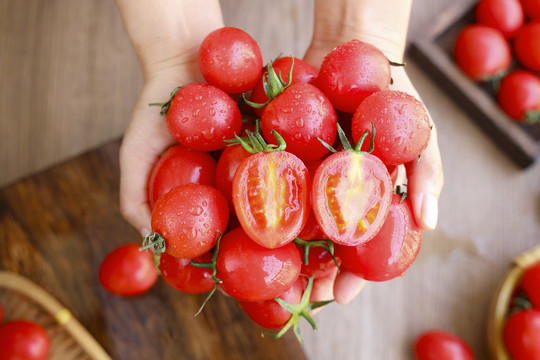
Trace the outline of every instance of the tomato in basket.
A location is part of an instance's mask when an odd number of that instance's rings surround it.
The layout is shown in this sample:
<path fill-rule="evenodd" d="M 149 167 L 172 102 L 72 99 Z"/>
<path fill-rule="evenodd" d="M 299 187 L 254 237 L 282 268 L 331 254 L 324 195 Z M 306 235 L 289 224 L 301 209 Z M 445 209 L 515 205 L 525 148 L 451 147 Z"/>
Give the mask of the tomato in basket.
<path fill-rule="evenodd" d="M 18 359 L 25 360 L 43 360 L 47 358 L 50 350 L 50 338 L 45 328 L 35 322 L 26 320 L 14 320 L 0 326 L 0 360 L 14 360 Z"/>

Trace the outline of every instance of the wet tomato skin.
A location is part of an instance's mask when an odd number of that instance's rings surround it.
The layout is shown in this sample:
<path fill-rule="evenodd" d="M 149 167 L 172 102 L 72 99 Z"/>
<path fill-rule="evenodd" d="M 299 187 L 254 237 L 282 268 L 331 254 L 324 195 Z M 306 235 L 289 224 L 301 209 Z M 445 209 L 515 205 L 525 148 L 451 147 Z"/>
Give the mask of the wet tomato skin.
<path fill-rule="evenodd" d="M 224 232 L 228 224 L 229 212 L 226 198 L 216 189 L 207 185 L 192 183 L 175 187 L 157 201 L 153 210 L 151 221 L 152 231 L 161 235 L 165 240 L 166 252 L 173 256 L 186 259 L 190 259 L 200 256 L 209 251 L 215 246 L 218 235 L 217 231 Z"/>
<path fill-rule="evenodd" d="M 336 245 L 336 255 L 341 259 L 343 268 L 360 276 L 369 281 L 386 281 L 402 275 L 417 257 L 422 241 L 422 231 L 414 219 L 410 200 L 401 201 L 401 195 L 393 194 L 389 212 L 384 223 L 378 233 L 369 242 L 353 247 Z"/>
<path fill-rule="evenodd" d="M 274 249 L 270 249 L 259 245 L 252 240 L 242 228 L 235 228 L 224 235 L 220 243 L 219 254 L 217 258 L 217 271 L 219 279 L 222 280 L 221 287 L 227 294 L 239 300 L 246 301 L 263 301 L 271 299 L 281 294 L 293 285 L 300 273 L 301 265 L 300 253 L 294 244 L 290 243 Z"/>
<path fill-rule="evenodd" d="M 213 255 L 209 252 L 191 260 L 189 259 L 183 259 L 172 256 L 165 252 L 166 253 L 161 254 L 159 269 L 163 278 L 169 285 L 175 289 L 185 293 L 195 294 L 207 292 L 213 289 L 215 283 L 212 277 L 212 269 L 196 267 L 189 264 L 192 260 L 198 262 L 210 262 Z"/>
<path fill-rule="evenodd" d="M 391 202 L 392 186 L 390 176 L 384 164 L 376 157 L 367 153 L 354 153 L 349 150 L 333 154 L 324 160 L 315 173 L 312 188 L 312 204 L 314 214 L 321 229 L 328 238 L 338 244 L 349 246 L 355 246 L 369 241 L 378 232 L 387 216 Z"/>
<path fill-rule="evenodd" d="M 224 149 L 219 158 L 216 169 L 216 188 L 221 191 L 228 201 L 230 211 L 234 213 L 234 207 L 232 199 L 232 195 L 233 179 L 237 169 L 243 160 L 252 155 L 239 145 L 235 146 L 229 146 Z"/>
<path fill-rule="evenodd" d="M 166 117 L 167 126 L 170 134 L 178 143 L 188 148 L 201 151 L 213 151 L 223 149 L 226 144 L 223 140 L 234 138 L 234 134 L 240 132 L 242 127 L 242 116 L 236 102 L 226 93 L 218 88 L 208 84 L 192 83 L 179 89 L 175 94 L 170 104 Z"/>
<path fill-rule="evenodd" d="M 285 151 L 257 153 L 245 159 L 238 168 L 233 179 L 233 201 L 237 217 L 242 227 L 253 241 L 268 248 L 277 248 L 293 241 L 298 235 L 308 220 L 310 200 L 309 196 L 311 184 L 308 171 L 302 161 L 294 155 Z"/>
<path fill-rule="evenodd" d="M 186 148 L 180 145 L 174 145 L 165 151 L 155 164 L 150 175 L 148 183 L 148 202 L 152 209 L 156 201 L 173 187 L 190 183 L 199 183 L 214 186 L 216 181 L 216 162 L 212 156 L 207 153 Z"/>
<path fill-rule="evenodd" d="M 362 149 L 367 150 L 370 145 L 372 122 L 375 128 L 374 148 L 372 155 L 379 157 L 385 165 L 399 165 L 415 160 L 427 146 L 430 137 L 431 127 L 427 111 L 421 101 L 409 94 L 401 91 L 391 90 L 382 90 L 366 98 L 358 107 L 353 117 L 352 124 L 353 141 L 357 142 L 366 130 L 370 135 L 364 140 Z"/>

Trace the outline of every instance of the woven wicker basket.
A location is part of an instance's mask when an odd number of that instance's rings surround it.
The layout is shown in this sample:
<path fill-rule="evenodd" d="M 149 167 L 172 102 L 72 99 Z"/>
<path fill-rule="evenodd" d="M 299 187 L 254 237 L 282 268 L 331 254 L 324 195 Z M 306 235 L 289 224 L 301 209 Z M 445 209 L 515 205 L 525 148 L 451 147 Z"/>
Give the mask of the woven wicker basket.
<path fill-rule="evenodd" d="M 505 347 L 503 336 L 503 332 L 506 319 L 516 287 L 520 284 L 523 273 L 527 267 L 540 260 L 540 245 L 518 256 L 514 260 L 505 276 L 502 280 L 494 295 L 492 302 L 488 319 L 488 344 L 491 357 L 496 360 L 512 360 Z"/>
<path fill-rule="evenodd" d="M 5 320 L 25 319 L 33 321 L 43 326 L 47 331 L 51 341 L 51 346 L 48 360 L 68 360 L 77 359 L 110 360 L 110 357 L 99 344 L 66 308 L 61 305 L 55 298 L 39 286 L 23 276 L 8 271 L 0 271 L 0 304 L 4 309 Z"/>

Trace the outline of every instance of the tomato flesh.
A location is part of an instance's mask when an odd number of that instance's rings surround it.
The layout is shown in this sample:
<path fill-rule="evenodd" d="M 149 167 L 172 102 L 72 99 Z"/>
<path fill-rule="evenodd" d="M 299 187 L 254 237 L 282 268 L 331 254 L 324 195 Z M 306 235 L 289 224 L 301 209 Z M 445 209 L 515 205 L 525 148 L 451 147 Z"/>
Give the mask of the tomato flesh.
<path fill-rule="evenodd" d="M 392 187 L 390 176 L 384 164 L 377 158 L 367 153 L 355 153 L 348 151 L 333 154 L 324 160 L 315 173 L 312 190 L 313 210 L 318 223 L 324 233 L 333 241 L 339 244 L 351 246 L 361 244 L 371 239 L 378 232 L 387 216 L 391 199 Z"/>
<path fill-rule="evenodd" d="M 261 245 L 270 248 L 276 248 L 289 243 L 297 237 L 307 221 L 309 214 L 309 197 L 310 179 L 307 169 L 300 159 L 288 152 L 280 151 L 279 152 L 259 153 L 253 155 L 244 160 L 238 168 L 233 180 L 233 202 L 239 222 L 251 239 Z"/>

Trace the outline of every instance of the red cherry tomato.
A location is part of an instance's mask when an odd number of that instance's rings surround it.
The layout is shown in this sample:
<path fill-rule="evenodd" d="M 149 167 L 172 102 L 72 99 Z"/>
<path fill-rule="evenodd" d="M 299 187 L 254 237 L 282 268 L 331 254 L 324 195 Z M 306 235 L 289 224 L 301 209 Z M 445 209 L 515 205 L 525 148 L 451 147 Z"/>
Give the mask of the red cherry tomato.
<path fill-rule="evenodd" d="M 540 0 L 521 0 L 521 4 L 522 4 L 525 15 L 526 18 L 530 20 L 540 20 Z"/>
<path fill-rule="evenodd" d="M 292 57 L 282 57 L 277 59 L 271 64 L 276 74 L 280 75 L 284 83 L 287 84 L 289 80 L 289 74 L 291 66 L 293 67 L 291 84 L 300 83 L 308 83 L 313 84 L 318 74 L 318 70 L 308 63 L 298 58 L 294 58 L 294 65 Z M 263 104 L 269 100 L 264 89 L 263 79 L 268 75 L 268 67 L 266 67 L 251 94 L 251 101 L 255 103 Z M 254 110 L 256 114 L 260 116 L 262 113 L 264 108 L 255 108 Z"/>
<path fill-rule="evenodd" d="M 214 186 L 216 181 L 216 162 L 212 156 L 207 153 L 185 148 L 180 145 L 175 145 L 165 151 L 155 164 L 150 175 L 148 185 L 148 198 L 150 207 L 153 208 L 156 201 L 173 187 L 190 183 L 197 183 Z"/>
<path fill-rule="evenodd" d="M 303 240 L 309 241 L 311 240 L 326 239 L 327 237 L 321 229 L 317 222 L 316 217 L 311 209 L 307 221 L 301 232 L 299 233 L 298 237 Z"/>
<path fill-rule="evenodd" d="M 291 242 L 296 238 L 304 226 L 309 215 L 309 202 L 310 180 L 307 169 L 301 160 L 292 154 L 284 151 L 262 152 L 254 154 L 243 161 L 238 168 L 233 180 L 233 202 L 239 222 L 251 239 L 260 245 L 269 248 L 276 248 Z"/>
<path fill-rule="evenodd" d="M 516 312 L 508 318 L 504 328 L 504 341 L 507 349 L 511 357 L 516 360 L 538 360 L 540 357 L 540 310 L 536 309 L 528 309 Z"/>
<path fill-rule="evenodd" d="M 30 321 L 22 320 L 8 322 L 0 327 L 0 360 L 43 360 L 47 358 L 50 348 L 50 339 L 46 330 L 38 324 Z"/>
<path fill-rule="evenodd" d="M 161 235 L 165 241 L 166 252 L 173 256 L 186 259 L 193 259 L 209 251 L 215 246 L 218 235 L 217 231 L 224 232 L 228 224 L 229 211 L 226 198 L 216 189 L 207 185 L 189 183 L 185 185 L 178 186 L 172 189 L 157 201 L 153 210 L 151 221 L 152 231 Z"/>
<path fill-rule="evenodd" d="M 339 257 L 337 257 L 335 262 L 330 252 L 328 252 L 325 248 L 317 246 L 313 246 L 315 247 L 310 247 L 308 255 L 308 263 L 302 262 L 301 274 L 317 279 L 325 277 L 335 273 L 333 270 L 335 270 L 337 266 L 341 264 L 341 261 Z M 304 256 L 305 248 L 300 247 L 300 252 L 303 260 Z"/>
<path fill-rule="evenodd" d="M 519 63 L 520 63 L 525 67 L 535 72 L 540 72 L 540 20 L 536 20 L 526 24 L 519 30 L 514 39 L 513 46 L 515 55 Z"/>
<path fill-rule="evenodd" d="M 149 290 L 153 286 L 157 279 L 157 274 L 151 253 L 139 251 L 140 244 L 126 244 L 116 248 L 105 257 L 99 268 L 99 280 L 103 287 L 113 294 L 124 296 L 134 296 L 142 294 Z"/>
<path fill-rule="evenodd" d="M 533 306 L 540 309 L 540 260 L 526 269 L 521 280 L 522 286 L 528 297 Z"/>
<path fill-rule="evenodd" d="M 498 103 L 505 113 L 514 120 L 526 123 L 534 123 L 540 120 L 540 77 L 532 72 L 521 70 L 514 70 L 502 79 L 496 97 Z"/>
<path fill-rule="evenodd" d="M 353 113 L 363 99 L 375 92 L 389 87 L 391 78 L 390 67 L 390 62 L 380 50 L 371 44 L 356 40 L 352 40 L 335 48 L 323 59 L 317 80 L 317 85 L 328 97 L 336 109 L 348 113 Z"/>
<path fill-rule="evenodd" d="M 175 289 L 185 293 L 196 294 L 207 292 L 214 288 L 215 283 L 212 277 L 212 269 L 196 267 L 189 264 L 192 260 L 178 258 L 163 252 L 160 259 L 159 269 L 163 278 L 169 285 Z M 193 261 L 207 263 L 211 261 L 212 253 L 206 253 L 201 256 L 194 258 Z"/>
<path fill-rule="evenodd" d="M 241 29 L 230 27 L 223 27 L 208 34 L 202 42 L 199 51 L 199 66 L 202 74 L 206 81 L 230 94 L 240 94 L 253 88 L 261 75 L 263 64 L 262 54 L 256 41 L 248 34 Z"/>
<path fill-rule="evenodd" d="M 226 93 L 213 85 L 192 83 L 181 88 L 175 93 L 167 111 L 166 119 L 169 132 L 176 141 L 185 147 L 201 151 L 212 151 L 222 149 L 227 145 L 223 140 L 233 138 L 235 133 L 239 133 L 242 126 L 242 116 L 236 102 Z"/>
<path fill-rule="evenodd" d="M 467 343 L 460 338 L 452 334 L 438 330 L 432 330 L 422 333 L 417 339 L 414 348 L 415 355 L 417 360 L 473 360 L 474 356 L 473 352 Z"/>
<path fill-rule="evenodd" d="M 500 31 L 507 38 L 513 37 L 517 31 L 524 23 L 524 12 L 520 0 L 480 0 L 475 8 L 474 14 L 476 23 L 490 26 Z"/>
<path fill-rule="evenodd" d="M 401 195 L 394 194 L 388 215 L 382 227 L 373 239 L 361 245 L 353 247 L 336 245 L 336 255 L 341 259 L 343 268 L 360 276 L 369 281 L 386 281 L 402 275 L 417 257 L 422 241 L 422 230 L 416 223 L 413 216 L 410 200 L 401 201 Z"/>
<path fill-rule="evenodd" d="M 421 153 L 427 146 L 430 137 L 431 127 L 427 111 L 421 101 L 411 95 L 401 91 L 391 90 L 383 90 L 373 94 L 364 100 L 357 109 L 352 119 L 352 133 L 354 141 L 358 141 L 367 130 L 371 135 L 372 122 L 375 128 L 374 148 L 372 155 L 379 157 L 386 165 L 399 165 L 416 160 Z M 363 149 L 368 150 L 370 142 L 370 134 L 363 144 Z"/>
<path fill-rule="evenodd" d="M 303 161 L 309 161 L 317 159 L 328 153 L 327 149 L 321 144 L 317 137 L 331 144 L 335 141 L 336 133 L 336 114 L 328 98 L 314 85 L 302 83 L 298 83 L 288 87 L 267 105 L 261 116 L 261 129 L 265 139 L 270 143 L 275 143 L 273 131 L 277 131 L 283 138 L 287 144 L 287 151 L 297 156 Z"/>
<path fill-rule="evenodd" d="M 232 199 L 232 195 L 233 179 L 237 169 L 242 161 L 252 155 L 239 145 L 237 146 L 229 146 L 224 149 L 219 158 L 216 169 L 216 188 L 221 191 L 228 201 L 230 213 L 234 213 L 234 207 Z"/>
<path fill-rule="evenodd" d="M 260 246 L 251 239 L 242 228 L 236 228 L 225 234 L 221 240 L 217 262 L 217 277 L 223 281 L 219 284 L 225 292 L 236 299 L 244 301 L 263 301 L 275 298 L 291 287 L 298 277 L 301 269 L 301 260 L 297 247 L 292 243 L 273 249 Z"/>
<path fill-rule="evenodd" d="M 312 194 L 313 212 L 322 231 L 335 243 L 350 246 L 359 245 L 372 239 L 380 229 L 388 213 L 392 192 L 392 183 L 385 165 L 376 157 L 367 153 L 356 153 L 349 151 L 343 151 L 331 155 L 320 165 L 315 174 L 312 187 Z"/>
<path fill-rule="evenodd" d="M 0 324 L 2 323 L 4 312 L 3 308 L 0 303 Z"/>
<path fill-rule="evenodd" d="M 270 300 L 254 302 L 240 301 L 239 303 L 241 307 L 252 320 L 263 327 L 270 329 L 280 329 L 289 321 L 292 316 L 292 314 L 275 301 L 274 299 Z M 304 290 L 307 284 L 306 278 L 300 276 L 291 287 L 277 297 L 291 304 L 299 304 Z"/>
<path fill-rule="evenodd" d="M 506 71 L 511 66 L 512 55 L 510 47 L 508 43 L 500 31 L 488 26 L 477 24 L 473 24 L 462 29 L 458 36 L 454 45 L 454 57 L 458 66 L 474 81 L 485 81 L 491 78 L 499 76 Z"/>

